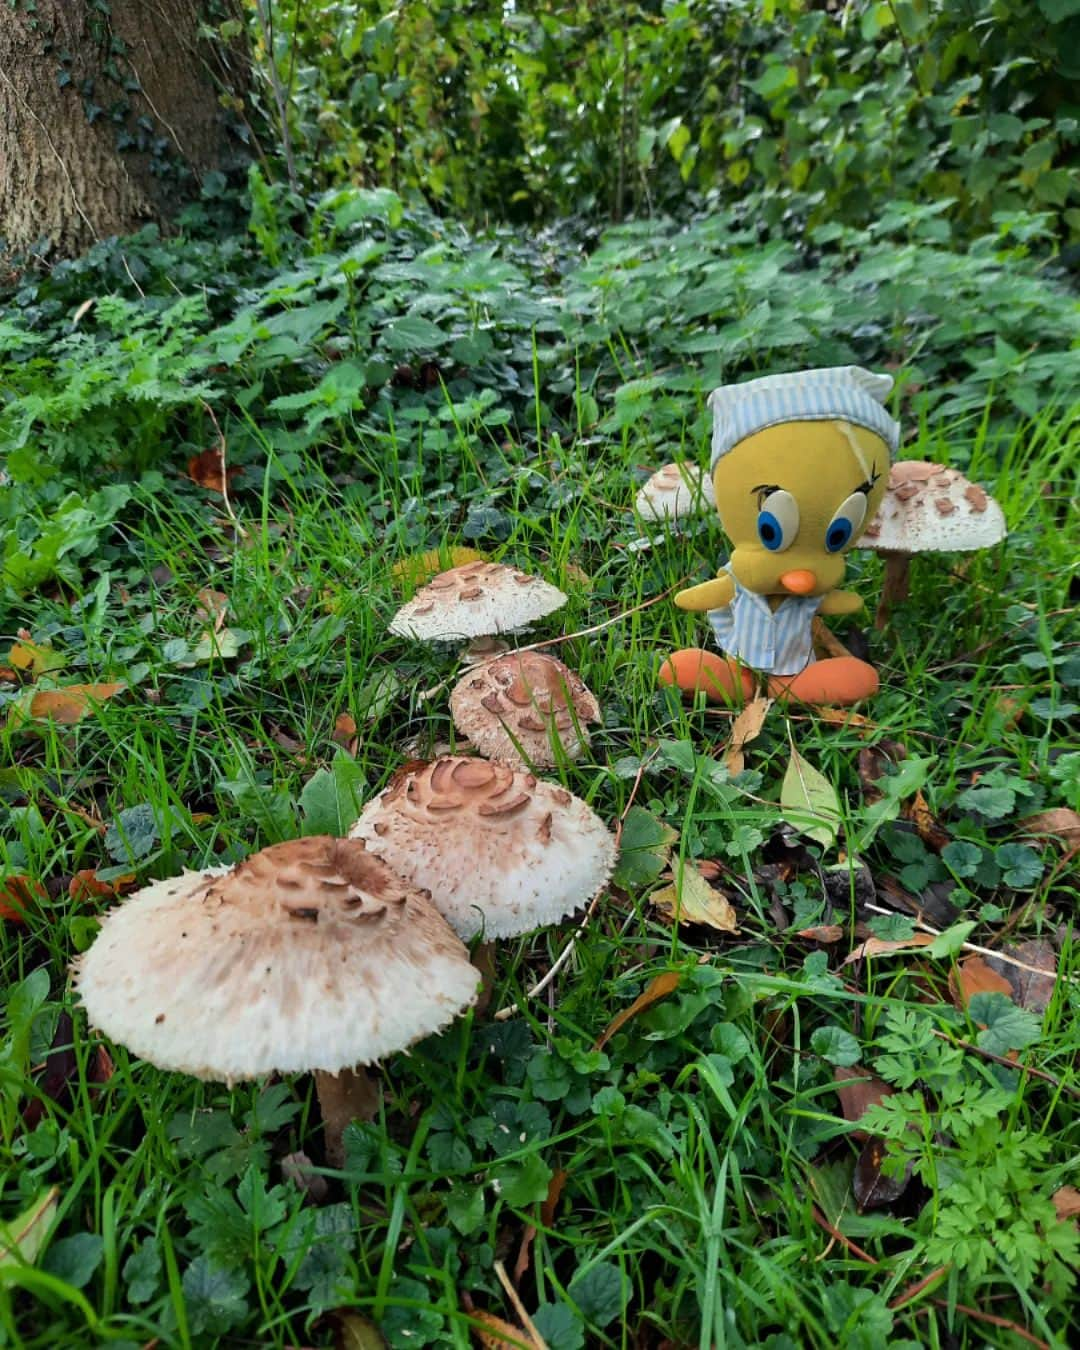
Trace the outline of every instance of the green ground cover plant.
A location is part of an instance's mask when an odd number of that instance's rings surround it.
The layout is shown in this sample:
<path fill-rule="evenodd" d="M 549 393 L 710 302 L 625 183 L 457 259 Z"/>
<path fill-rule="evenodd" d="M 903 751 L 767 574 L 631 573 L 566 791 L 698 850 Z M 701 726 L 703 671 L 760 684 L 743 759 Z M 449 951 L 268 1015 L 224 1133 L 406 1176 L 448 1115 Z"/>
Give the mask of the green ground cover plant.
<path fill-rule="evenodd" d="M 502 1263 L 547 1346 L 1065 1345 L 1075 1338 L 1076 972 L 1073 954 L 1080 664 L 1076 618 L 1077 302 L 1040 252 L 1051 227 L 1040 215 L 1003 215 L 964 252 L 952 251 L 937 209 L 895 206 L 864 231 L 825 223 L 799 240 L 719 214 L 617 226 L 586 252 L 573 230 L 470 232 L 383 191 L 334 187 L 301 214 L 287 191 L 253 174 L 248 236 L 216 237 L 201 209 L 167 242 L 150 231 L 13 285 L 0 329 L 4 552 L 0 663 L 0 969 L 0 1338 L 23 1347 L 367 1344 L 466 1346 L 486 1312 L 521 1327 L 496 1270 Z M 321 1122 L 306 1079 L 220 1087 L 161 1073 L 88 1034 L 65 974 L 117 890 L 306 833 L 342 830 L 403 762 L 455 741 L 446 701 L 461 655 L 389 637 L 386 623 L 409 590 L 391 564 L 462 544 L 544 575 L 568 592 L 569 606 L 536 629 L 598 694 L 605 714 L 587 757 L 554 773 L 621 833 L 615 881 L 542 997 L 527 994 L 572 940 L 573 923 L 500 948 L 492 1008 L 384 1065 L 381 1117 L 347 1131 L 345 1164 L 311 1192 L 291 1182 L 283 1160 L 300 1150 L 322 1166 Z M 668 529 L 634 518 L 636 488 L 664 460 L 703 458 L 711 385 L 754 371 L 850 361 L 894 370 L 906 457 L 949 461 L 995 493 L 1011 526 L 1008 544 L 970 559 L 916 559 L 912 596 L 883 632 L 838 626 L 882 671 L 881 695 L 849 720 L 772 708 L 736 774 L 725 766 L 735 712 L 678 703 L 654 678 L 662 657 L 705 631 L 669 603 L 675 587 L 714 571 L 724 544 L 711 519 Z M 672 922 L 649 897 L 702 869 L 739 931 Z M 835 1075 L 872 1074 L 879 1100 L 856 1120 Z M 784 786 L 795 753 L 821 777 L 810 805 Z M 873 600 L 881 564 L 857 553 L 852 583 Z"/>

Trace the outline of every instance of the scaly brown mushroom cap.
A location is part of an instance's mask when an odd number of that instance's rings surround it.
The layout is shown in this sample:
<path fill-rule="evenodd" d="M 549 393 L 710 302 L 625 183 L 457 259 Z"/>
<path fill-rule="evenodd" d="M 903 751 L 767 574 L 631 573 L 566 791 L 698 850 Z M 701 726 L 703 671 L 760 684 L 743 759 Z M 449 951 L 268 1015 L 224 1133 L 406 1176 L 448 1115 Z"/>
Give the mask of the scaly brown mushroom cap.
<path fill-rule="evenodd" d="M 514 631 L 535 622 L 565 604 L 567 596 L 542 579 L 501 564 L 474 562 L 441 573 L 424 586 L 396 614 L 390 625 L 391 634 L 427 641 L 455 641 Z"/>
<path fill-rule="evenodd" d="M 635 509 L 642 518 L 648 520 L 677 519 L 706 512 L 715 507 L 715 494 L 711 478 L 696 465 L 688 463 L 671 463 L 656 471 L 639 491 L 635 500 Z"/>
<path fill-rule="evenodd" d="M 435 904 L 458 933 L 468 940 L 482 931 L 487 939 L 513 936 L 559 920 L 587 902 L 605 884 L 615 866 L 615 839 L 589 807 L 564 789 L 502 764 L 472 758 L 447 756 L 402 775 L 366 807 L 351 832 L 416 887 L 429 891 Z"/>
<path fill-rule="evenodd" d="M 487 757 L 515 765 L 523 765 L 522 749 L 528 761 L 538 766 L 551 766 L 557 762 L 552 743 L 553 734 L 570 760 L 578 757 L 590 742 L 584 724 L 600 720 L 599 704 L 580 678 L 557 659 L 534 651 L 508 654 L 477 667 L 464 676 L 451 693 L 450 706 L 456 727 Z"/>
<path fill-rule="evenodd" d="M 271 846 L 233 868 L 193 872 L 146 887 L 106 915 L 96 941 L 74 964 L 75 982 L 92 1025 L 151 1064 L 206 1079 L 235 1081 L 275 1072 L 337 1071 L 372 1062 L 440 1029 L 475 1000 L 478 979 L 463 947 L 434 907 L 357 841 L 312 837 Z"/>
<path fill-rule="evenodd" d="M 922 461 L 900 461 L 892 466 L 887 493 L 878 512 L 867 526 L 857 546 L 885 553 L 964 552 L 991 546 L 1005 537 L 1006 527 L 1003 512 L 996 501 L 957 471 L 944 466 Z"/>

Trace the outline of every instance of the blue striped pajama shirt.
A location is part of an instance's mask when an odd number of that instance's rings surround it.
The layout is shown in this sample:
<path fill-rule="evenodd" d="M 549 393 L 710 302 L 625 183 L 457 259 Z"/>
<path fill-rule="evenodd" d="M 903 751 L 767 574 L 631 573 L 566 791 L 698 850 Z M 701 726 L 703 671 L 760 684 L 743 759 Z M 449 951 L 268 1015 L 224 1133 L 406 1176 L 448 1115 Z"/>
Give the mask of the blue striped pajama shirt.
<path fill-rule="evenodd" d="M 724 653 L 749 667 L 767 674 L 794 675 L 814 661 L 811 622 L 822 602 L 823 596 L 806 597 L 793 595 L 784 598 L 775 611 L 771 609 L 768 597 L 747 590 L 735 580 L 735 595 L 730 604 L 707 612 L 717 644 Z"/>

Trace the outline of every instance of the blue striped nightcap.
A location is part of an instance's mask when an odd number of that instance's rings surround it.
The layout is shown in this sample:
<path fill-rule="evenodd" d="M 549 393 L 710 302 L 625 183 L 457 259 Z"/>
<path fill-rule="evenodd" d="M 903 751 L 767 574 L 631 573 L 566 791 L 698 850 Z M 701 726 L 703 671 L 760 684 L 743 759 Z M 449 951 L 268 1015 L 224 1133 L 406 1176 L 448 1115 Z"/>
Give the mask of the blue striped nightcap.
<path fill-rule="evenodd" d="M 747 437 L 769 427 L 791 421 L 844 420 L 867 429 L 881 437 L 893 455 L 899 443 L 899 425 L 881 405 L 894 384 L 889 375 L 876 374 L 854 365 L 772 375 L 715 389 L 708 400 L 714 416 L 710 472 L 719 459 Z"/>

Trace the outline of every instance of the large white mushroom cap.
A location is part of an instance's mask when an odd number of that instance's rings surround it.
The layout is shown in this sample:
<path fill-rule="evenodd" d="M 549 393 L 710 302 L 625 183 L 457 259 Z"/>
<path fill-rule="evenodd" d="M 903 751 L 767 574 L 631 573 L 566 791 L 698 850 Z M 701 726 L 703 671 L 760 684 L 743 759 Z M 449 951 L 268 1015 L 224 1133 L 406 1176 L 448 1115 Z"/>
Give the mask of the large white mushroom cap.
<path fill-rule="evenodd" d="M 405 774 L 365 807 L 350 833 L 366 840 L 368 847 L 415 886 L 430 891 L 432 899 L 454 929 L 467 940 L 481 932 L 489 939 L 514 936 L 562 919 L 593 897 L 605 884 L 615 866 L 615 838 L 589 807 L 566 790 L 504 764 L 448 755 Z"/>
<path fill-rule="evenodd" d="M 671 463 L 656 471 L 639 491 L 635 500 L 635 509 L 642 518 L 648 520 L 678 519 L 707 511 L 716 505 L 712 479 L 696 465 L 688 463 Z"/>
<path fill-rule="evenodd" d="M 508 654 L 473 668 L 460 680 L 450 695 L 450 706 L 456 727 L 487 757 L 516 765 L 523 764 L 522 751 L 533 765 L 550 766 L 557 763 L 552 738 L 561 745 L 568 758 L 577 758 L 590 743 L 585 723 L 600 720 L 599 704 L 580 678 L 557 659 L 535 651 Z"/>
<path fill-rule="evenodd" d="M 972 483 L 956 470 L 924 461 L 900 461 L 891 467 L 888 490 L 878 512 L 867 526 L 857 546 L 887 553 L 913 554 L 931 551 L 964 552 L 991 546 L 1006 537 L 1006 525 L 1001 507 L 982 487 Z"/>
<path fill-rule="evenodd" d="M 453 568 L 439 574 L 419 590 L 395 615 L 390 625 L 391 634 L 427 641 L 455 641 L 514 631 L 533 623 L 565 604 L 567 598 L 559 589 L 540 578 L 505 565 L 479 561 Z"/>
<path fill-rule="evenodd" d="M 476 999 L 477 976 L 462 945 L 433 906 L 356 841 L 312 837 L 271 846 L 231 869 L 215 868 L 152 884 L 107 914 L 93 946 L 74 963 L 75 982 L 92 1025 L 152 1064 L 205 1079 L 235 1081 L 277 1072 L 340 1071 L 398 1051 L 445 1026 Z"/>

